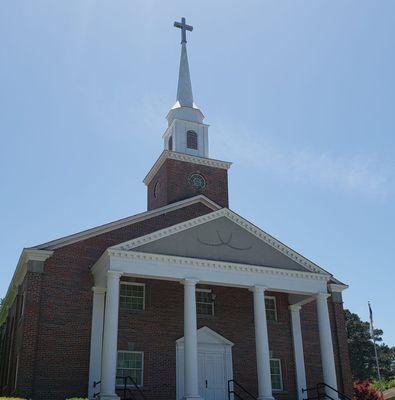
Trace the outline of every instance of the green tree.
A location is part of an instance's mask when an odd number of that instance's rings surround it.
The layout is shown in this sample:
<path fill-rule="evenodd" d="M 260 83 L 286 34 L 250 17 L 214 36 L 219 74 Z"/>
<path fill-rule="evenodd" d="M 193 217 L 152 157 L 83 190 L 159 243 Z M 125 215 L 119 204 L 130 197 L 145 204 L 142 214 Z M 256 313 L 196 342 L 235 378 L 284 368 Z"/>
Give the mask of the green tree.
<path fill-rule="evenodd" d="M 351 368 L 353 375 L 354 381 L 360 382 L 367 379 L 372 380 L 377 379 L 377 373 L 373 342 L 371 338 L 369 323 L 361 320 L 357 314 L 352 313 L 348 310 L 345 310 L 346 325 L 347 329 Z M 383 330 L 379 329 L 375 329 L 374 334 L 377 347 L 381 375 L 383 379 L 388 379 L 395 375 L 395 347 L 390 347 L 382 343 Z"/>

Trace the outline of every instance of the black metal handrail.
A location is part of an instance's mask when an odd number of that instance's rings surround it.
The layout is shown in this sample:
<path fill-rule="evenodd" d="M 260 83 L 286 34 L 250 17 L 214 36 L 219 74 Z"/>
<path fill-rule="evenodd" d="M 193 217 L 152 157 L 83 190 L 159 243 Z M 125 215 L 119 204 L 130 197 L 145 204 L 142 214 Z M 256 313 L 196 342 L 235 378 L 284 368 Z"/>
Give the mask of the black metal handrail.
<path fill-rule="evenodd" d="M 128 381 L 130 381 L 139 395 L 140 395 L 142 399 L 147 400 L 147 398 L 135 380 L 130 376 L 117 376 L 116 379 L 122 379 L 123 381 L 123 386 L 122 390 L 123 394 L 123 399 L 121 400 L 126 400 L 127 398 L 127 394 L 128 394 L 133 398 L 131 399 L 136 399 L 135 395 L 133 390 L 131 390 L 128 384 Z"/>
<path fill-rule="evenodd" d="M 232 394 L 241 400 L 245 400 L 245 397 L 244 397 L 240 394 L 235 391 L 235 387 L 236 387 L 242 391 L 245 395 L 249 396 L 247 400 L 257 400 L 257 397 L 252 394 L 246 389 L 236 381 L 232 379 L 233 380 L 228 380 L 228 400 L 231 400 L 231 396 Z"/>
<path fill-rule="evenodd" d="M 320 382 L 314 387 L 303 389 L 302 388 L 302 393 L 308 392 L 315 391 L 316 396 L 312 397 L 308 396 L 308 400 L 322 400 L 326 399 L 335 400 L 341 399 L 342 400 L 353 400 L 348 396 L 329 385 L 323 382 Z M 331 396 L 327 393 L 326 388 L 328 388 L 332 391 L 338 394 L 337 398 L 335 398 Z M 324 389 L 324 391 L 321 390 Z"/>
<path fill-rule="evenodd" d="M 101 384 L 101 381 L 95 381 L 94 380 L 93 385 L 94 390 L 96 387 L 97 386 Z M 100 390 L 97 392 L 93 393 L 93 398 L 95 398 L 100 394 Z"/>

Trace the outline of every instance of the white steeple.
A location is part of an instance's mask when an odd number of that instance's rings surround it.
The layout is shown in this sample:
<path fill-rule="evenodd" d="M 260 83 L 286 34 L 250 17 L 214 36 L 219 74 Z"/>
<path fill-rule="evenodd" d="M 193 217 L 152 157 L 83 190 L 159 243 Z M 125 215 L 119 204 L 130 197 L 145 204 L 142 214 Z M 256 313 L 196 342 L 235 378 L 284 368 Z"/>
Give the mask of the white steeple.
<path fill-rule="evenodd" d="M 175 21 L 174 26 L 181 29 L 182 40 L 181 41 L 181 52 L 176 103 L 169 112 L 167 116 L 168 123 L 168 127 L 163 136 L 165 149 L 182 153 L 208 158 L 208 125 L 203 123 L 204 115 L 194 103 L 187 52 L 186 42 L 186 31 L 192 31 L 193 27 L 186 24 L 183 17 L 180 23 Z"/>
<path fill-rule="evenodd" d="M 190 107 L 194 107 L 193 101 L 193 97 L 191 81 L 190 76 L 188 59 L 187 52 L 186 43 L 182 42 L 181 45 L 181 56 L 180 60 L 179 73 L 177 95 L 177 102 L 179 107 L 181 106 Z"/>

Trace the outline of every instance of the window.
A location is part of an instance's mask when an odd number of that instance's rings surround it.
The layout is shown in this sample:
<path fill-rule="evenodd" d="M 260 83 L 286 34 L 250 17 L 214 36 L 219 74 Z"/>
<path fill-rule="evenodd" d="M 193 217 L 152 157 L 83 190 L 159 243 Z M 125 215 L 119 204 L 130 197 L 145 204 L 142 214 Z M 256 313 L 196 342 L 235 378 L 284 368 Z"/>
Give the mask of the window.
<path fill-rule="evenodd" d="M 270 370 L 271 376 L 272 390 L 275 391 L 279 391 L 283 390 L 282 378 L 281 365 L 281 360 L 279 359 L 270 359 Z"/>
<path fill-rule="evenodd" d="M 173 149 L 173 139 L 171 135 L 168 140 L 168 150 L 172 151 Z"/>
<path fill-rule="evenodd" d="M 214 315 L 214 297 L 210 289 L 196 289 L 196 303 L 197 315 L 204 316 L 210 316 Z"/>
<path fill-rule="evenodd" d="M 121 377 L 129 376 L 134 380 L 138 386 L 143 386 L 143 352 L 129 351 L 118 351 L 117 364 L 117 378 L 116 383 L 118 387 L 124 384 L 124 380 L 119 378 Z"/>
<path fill-rule="evenodd" d="M 190 130 L 188 131 L 187 132 L 187 148 L 194 149 L 196 150 L 198 147 L 198 142 L 197 133 L 194 131 Z"/>
<path fill-rule="evenodd" d="M 267 321 L 277 321 L 276 298 L 275 300 L 275 297 L 266 297 L 265 295 L 265 301 L 266 315 Z"/>
<path fill-rule="evenodd" d="M 128 310 L 145 310 L 145 285 L 140 283 L 136 283 L 122 282 L 120 286 L 120 308 Z"/>

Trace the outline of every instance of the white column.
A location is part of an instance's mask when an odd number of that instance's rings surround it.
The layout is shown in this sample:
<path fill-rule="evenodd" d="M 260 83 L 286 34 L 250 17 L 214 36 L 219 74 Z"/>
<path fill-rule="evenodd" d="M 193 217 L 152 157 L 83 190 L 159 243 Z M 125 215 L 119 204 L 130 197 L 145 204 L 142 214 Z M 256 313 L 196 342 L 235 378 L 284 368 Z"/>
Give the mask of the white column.
<path fill-rule="evenodd" d="M 273 400 L 270 369 L 270 357 L 268 337 L 267 324 L 264 293 L 266 288 L 262 286 L 254 286 L 252 289 L 254 297 L 254 312 L 255 334 L 257 366 L 258 388 L 258 400 Z"/>
<path fill-rule="evenodd" d="M 316 297 L 317 311 L 319 329 L 320 345 L 322 366 L 324 383 L 332 387 L 337 390 L 337 384 L 335 364 L 332 340 L 332 335 L 329 316 L 327 299 L 330 295 L 326 293 L 317 293 Z M 327 390 L 327 394 L 336 399 L 336 394 L 329 390 Z"/>
<path fill-rule="evenodd" d="M 92 319 L 91 332 L 90 358 L 89 375 L 89 380 L 88 395 L 89 399 L 93 399 L 93 394 L 98 391 L 99 385 L 95 390 L 94 383 L 100 381 L 101 377 L 102 346 L 103 334 L 104 312 L 105 293 L 106 289 L 103 287 L 92 287 L 93 295 Z"/>
<path fill-rule="evenodd" d="M 184 400 L 195 399 L 202 399 L 199 395 L 198 376 L 198 363 L 197 340 L 196 299 L 196 280 L 188 279 L 183 280 L 184 290 Z"/>
<path fill-rule="evenodd" d="M 301 326 L 300 319 L 300 313 L 301 305 L 290 305 L 289 307 L 291 314 L 292 332 L 293 338 L 294 354 L 296 374 L 297 386 L 298 399 L 301 400 L 305 398 L 305 393 L 302 392 L 302 389 L 307 389 L 306 380 L 305 367 L 303 346 Z"/>
<path fill-rule="evenodd" d="M 119 399 L 115 392 L 116 378 L 117 352 L 118 321 L 119 301 L 119 295 L 120 277 L 123 273 L 116 271 L 107 271 L 107 289 L 105 311 L 104 333 L 103 342 L 102 373 L 100 392 L 100 399 L 107 400 L 112 400 Z"/>

